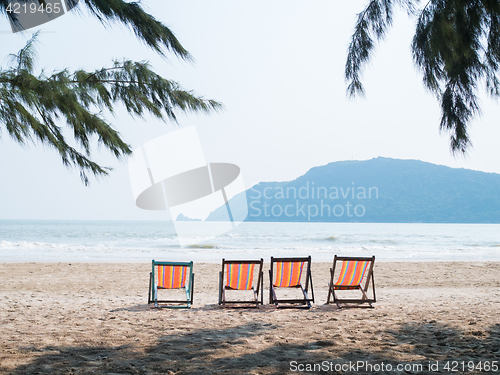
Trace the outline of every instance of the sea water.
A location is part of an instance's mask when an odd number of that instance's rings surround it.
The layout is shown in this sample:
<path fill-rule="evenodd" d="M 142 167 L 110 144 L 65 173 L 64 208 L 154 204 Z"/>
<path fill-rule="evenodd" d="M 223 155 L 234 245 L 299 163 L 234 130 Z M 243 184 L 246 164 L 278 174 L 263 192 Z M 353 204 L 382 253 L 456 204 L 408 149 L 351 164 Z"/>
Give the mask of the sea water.
<path fill-rule="evenodd" d="M 427 224 L 419 223 L 403 224 L 367 223 L 243 223 L 227 233 L 204 242 L 194 236 L 191 240 L 192 246 L 180 247 L 173 223 L 165 221 L 84 221 L 0 220 L 0 262 L 149 262 L 153 259 L 175 261 L 218 262 L 222 259 L 244 259 L 311 255 L 314 261 L 331 261 L 334 255 L 370 256 L 375 255 L 378 261 L 440 261 L 444 260 L 467 261 L 500 261 L 500 224 Z M 202 228 L 203 223 L 192 223 Z"/>

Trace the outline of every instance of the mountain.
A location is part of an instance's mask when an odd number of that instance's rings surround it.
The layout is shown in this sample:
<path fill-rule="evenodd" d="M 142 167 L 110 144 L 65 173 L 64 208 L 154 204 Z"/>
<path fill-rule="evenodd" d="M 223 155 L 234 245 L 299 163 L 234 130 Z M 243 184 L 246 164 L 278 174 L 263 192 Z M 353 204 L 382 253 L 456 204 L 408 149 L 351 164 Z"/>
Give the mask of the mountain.
<path fill-rule="evenodd" d="M 191 218 L 186 216 L 181 213 L 181 214 L 178 215 L 175 221 L 201 221 L 201 219 L 197 219 Z"/>
<path fill-rule="evenodd" d="M 500 174 L 453 168 L 415 160 L 402 160 L 378 157 L 370 160 L 362 161 L 341 161 L 310 169 L 307 173 L 292 181 L 280 182 L 261 182 L 240 194 L 246 194 L 248 203 L 248 215 L 246 221 L 298 222 L 370 222 L 405 223 L 414 222 L 437 223 L 500 223 Z M 223 206 L 211 213 L 207 220 L 220 221 L 227 209 Z"/>

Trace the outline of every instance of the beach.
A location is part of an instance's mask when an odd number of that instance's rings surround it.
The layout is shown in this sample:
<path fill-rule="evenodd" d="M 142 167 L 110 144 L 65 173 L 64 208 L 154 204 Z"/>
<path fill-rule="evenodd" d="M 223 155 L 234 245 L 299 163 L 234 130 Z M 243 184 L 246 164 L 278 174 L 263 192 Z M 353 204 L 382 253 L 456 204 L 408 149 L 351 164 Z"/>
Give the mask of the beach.
<path fill-rule="evenodd" d="M 490 373 L 500 361 L 500 327 L 499 323 L 500 293 L 500 262 L 376 262 L 374 270 L 377 298 L 374 308 L 338 308 L 334 305 L 325 305 L 331 263 L 313 263 L 312 270 L 316 302 L 311 309 L 278 309 L 268 304 L 268 261 L 264 264 L 264 306 L 257 309 L 222 308 L 218 306 L 218 273 L 221 265 L 213 263 L 195 263 L 195 288 L 193 309 L 155 309 L 147 303 L 150 263 L 4 263 L 0 264 L 0 322 L 0 373 L 11 374 L 251 374 L 332 373 L 453 373 L 457 372 Z"/>

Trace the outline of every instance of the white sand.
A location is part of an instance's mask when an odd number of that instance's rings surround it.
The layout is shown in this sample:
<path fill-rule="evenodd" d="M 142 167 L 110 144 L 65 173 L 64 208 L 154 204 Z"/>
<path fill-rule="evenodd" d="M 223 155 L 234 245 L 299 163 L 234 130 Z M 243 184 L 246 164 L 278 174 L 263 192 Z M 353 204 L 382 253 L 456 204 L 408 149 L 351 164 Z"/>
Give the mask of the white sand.
<path fill-rule="evenodd" d="M 441 372 L 448 361 L 464 361 L 465 370 L 471 361 L 500 361 L 500 262 L 479 263 L 375 263 L 375 278 L 378 301 L 373 309 L 360 308 L 340 309 L 333 305 L 325 306 L 330 263 L 313 264 L 313 277 L 316 302 L 310 310 L 278 309 L 268 305 L 268 281 L 266 263 L 264 278 L 264 307 L 257 309 L 222 309 L 217 305 L 219 264 L 195 264 L 195 282 L 194 307 L 188 310 L 154 309 L 147 303 L 148 281 L 150 264 L 0 263 L 0 349 L 0 373 L 27 374 L 70 374 L 74 373 L 139 374 L 274 374 L 298 373 L 291 370 L 317 365 L 317 373 L 336 373 L 323 371 L 358 361 L 364 361 L 380 370 L 376 373 L 406 373 L 395 370 L 398 364 L 423 366 L 423 373 L 435 373 L 428 370 L 429 363 L 439 362 Z M 392 365 L 392 371 L 382 371 L 381 363 Z M 357 373 L 369 373 L 362 366 Z M 468 373 L 486 373 L 477 370 Z"/>

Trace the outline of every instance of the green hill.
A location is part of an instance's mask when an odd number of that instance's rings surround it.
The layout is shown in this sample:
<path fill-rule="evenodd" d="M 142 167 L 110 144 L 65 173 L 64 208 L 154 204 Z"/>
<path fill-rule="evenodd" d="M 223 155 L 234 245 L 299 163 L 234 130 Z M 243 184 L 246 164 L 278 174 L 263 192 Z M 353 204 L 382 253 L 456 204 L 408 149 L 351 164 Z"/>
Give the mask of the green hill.
<path fill-rule="evenodd" d="M 261 182 L 246 191 L 248 206 L 248 215 L 246 221 L 268 221 L 354 222 L 392 222 L 461 223 L 500 223 L 500 174 L 453 168 L 415 160 L 400 160 L 381 157 L 365 161 L 348 161 L 334 162 L 324 166 L 312 168 L 305 174 L 292 181 L 280 182 Z M 225 207 L 221 207 L 210 214 L 207 220 L 220 220 Z"/>

